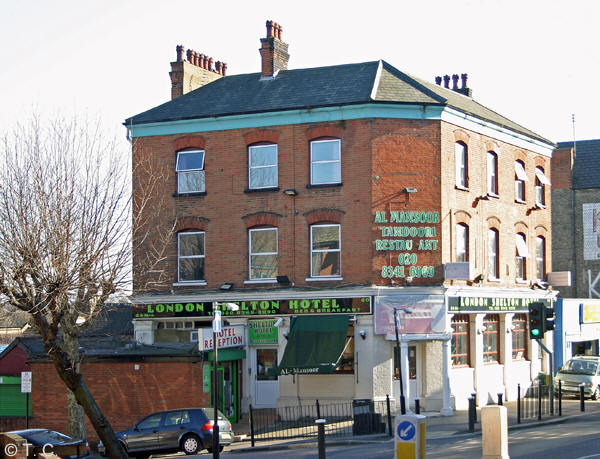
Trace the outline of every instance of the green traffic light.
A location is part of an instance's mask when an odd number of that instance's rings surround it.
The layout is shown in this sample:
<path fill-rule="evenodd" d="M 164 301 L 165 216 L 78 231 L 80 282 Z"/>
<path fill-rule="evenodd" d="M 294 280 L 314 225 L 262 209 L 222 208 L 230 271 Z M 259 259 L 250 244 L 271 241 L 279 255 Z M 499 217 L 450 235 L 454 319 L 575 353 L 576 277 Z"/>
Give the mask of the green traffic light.
<path fill-rule="evenodd" d="M 538 329 L 532 329 L 531 332 L 532 335 L 535 336 L 539 336 L 540 332 L 540 330 Z"/>

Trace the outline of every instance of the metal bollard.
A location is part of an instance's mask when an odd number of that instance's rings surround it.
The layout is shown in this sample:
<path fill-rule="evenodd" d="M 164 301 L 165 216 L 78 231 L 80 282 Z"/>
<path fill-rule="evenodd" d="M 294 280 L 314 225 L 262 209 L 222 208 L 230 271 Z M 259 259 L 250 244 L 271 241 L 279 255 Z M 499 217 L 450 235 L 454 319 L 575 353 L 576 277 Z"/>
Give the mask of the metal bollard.
<path fill-rule="evenodd" d="M 477 422 L 477 418 L 476 403 L 476 392 L 472 393 L 471 394 L 475 402 L 475 407 L 473 417 L 474 415 L 474 422 Z"/>
<path fill-rule="evenodd" d="M 579 392 L 580 398 L 580 411 L 583 412 L 585 411 L 584 394 L 584 384 L 580 384 L 579 386 L 580 394 Z"/>
<path fill-rule="evenodd" d="M 414 400 L 415 406 L 415 414 L 420 414 L 420 400 L 419 398 L 415 398 Z"/>
<path fill-rule="evenodd" d="M 325 450 L 325 430 L 324 428 L 326 421 L 325 419 L 318 419 L 314 422 L 318 425 L 318 455 L 319 459 L 325 459 L 326 455 Z"/>
<path fill-rule="evenodd" d="M 559 380 L 558 385 L 558 408 L 559 412 L 558 415 L 561 416 L 562 416 L 562 381 Z"/>
<path fill-rule="evenodd" d="M 502 406 L 503 404 L 503 395 L 502 393 L 498 393 L 497 395 L 498 399 L 498 406 Z"/>
<path fill-rule="evenodd" d="M 519 383 L 517 386 L 517 423 L 520 424 L 521 422 L 521 387 Z"/>
<path fill-rule="evenodd" d="M 475 428 L 475 415 L 476 409 L 475 404 L 475 400 L 472 396 L 468 399 L 469 405 L 468 414 L 469 432 L 474 432 Z"/>

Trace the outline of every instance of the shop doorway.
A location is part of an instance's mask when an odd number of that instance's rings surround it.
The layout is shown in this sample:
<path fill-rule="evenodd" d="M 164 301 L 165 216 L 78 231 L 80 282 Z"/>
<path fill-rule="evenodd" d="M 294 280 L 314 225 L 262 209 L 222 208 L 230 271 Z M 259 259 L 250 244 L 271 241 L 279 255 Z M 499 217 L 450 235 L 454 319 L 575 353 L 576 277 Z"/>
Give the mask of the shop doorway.
<path fill-rule="evenodd" d="M 420 345 L 408 345 L 408 357 L 409 379 L 409 396 L 408 400 L 410 406 L 414 406 L 414 398 L 420 398 Z"/>
<path fill-rule="evenodd" d="M 254 387 L 254 406 L 258 408 L 275 408 L 277 400 L 279 397 L 279 385 L 278 376 L 272 375 L 269 369 L 275 368 L 278 362 L 278 352 L 277 348 L 255 348 L 254 359 L 254 372 L 255 376 Z"/>
<path fill-rule="evenodd" d="M 217 375 L 217 383 L 219 388 L 218 393 L 218 404 L 217 408 L 229 419 L 231 423 L 235 423 L 239 420 L 240 414 L 241 399 L 240 392 L 240 360 L 218 362 Z M 213 388 L 212 383 L 213 379 L 213 367 L 211 363 L 210 382 L 210 406 L 213 407 Z"/>

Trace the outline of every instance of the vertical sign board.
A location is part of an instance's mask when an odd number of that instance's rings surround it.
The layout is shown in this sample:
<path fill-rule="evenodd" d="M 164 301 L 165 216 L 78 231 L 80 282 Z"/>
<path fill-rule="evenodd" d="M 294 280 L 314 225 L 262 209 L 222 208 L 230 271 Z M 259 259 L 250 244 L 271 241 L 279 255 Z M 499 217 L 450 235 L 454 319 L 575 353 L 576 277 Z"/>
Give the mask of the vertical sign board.
<path fill-rule="evenodd" d="M 21 372 L 21 392 L 24 393 L 31 393 L 32 379 L 32 372 Z"/>

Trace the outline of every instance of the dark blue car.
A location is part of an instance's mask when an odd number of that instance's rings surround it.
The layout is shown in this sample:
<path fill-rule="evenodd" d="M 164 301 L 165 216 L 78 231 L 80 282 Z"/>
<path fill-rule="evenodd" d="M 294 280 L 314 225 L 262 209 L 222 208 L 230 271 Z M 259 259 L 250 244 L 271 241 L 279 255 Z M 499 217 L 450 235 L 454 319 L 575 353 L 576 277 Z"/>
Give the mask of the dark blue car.
<path fill-rule="evenodd" d="M 129 454 L 139 457 L 143 457 L 153 453 L 164 453 L 183 452 L 188 455 L 195 454 L 203 449 L 212 452 L 213 422 L 214 408 L 189 408 L 165 411 L 154 413 L 147 416 L 128 429 L 117 433 L 117 437 Z M 220 450 L 225 446 L 231 444 L 234 439 L 234 433 L 230 422 L 222 413 L 218 411 L 219 438 Z M 98 447 L 100 453 L 105 454 L 105 446 L 101 442 Z"/>

